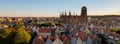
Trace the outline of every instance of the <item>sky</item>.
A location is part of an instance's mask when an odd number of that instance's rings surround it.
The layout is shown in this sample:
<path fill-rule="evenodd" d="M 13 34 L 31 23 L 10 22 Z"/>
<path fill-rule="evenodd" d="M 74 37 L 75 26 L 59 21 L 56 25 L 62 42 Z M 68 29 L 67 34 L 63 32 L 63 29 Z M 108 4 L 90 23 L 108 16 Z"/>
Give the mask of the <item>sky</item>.
<path fill-rule="evenodd" d="M 67 12 L 71 11 L 72 15 L 75 11 L 76 14 L 80 15 L 81 11 L 81 7 L 84 6 L 86 6 L 87 7 L 88 15 L 112 15 L 112 14 L 116 15 L 120 15 L 120 0 L 0 0 L 0 16 L 9 16 L 14 17 L 18 16 L 22 17 L 20 16 L 25 17 L 31 16 L 36 17 L 59 17 L 61 12 L 64 11 L 62 12 L 67 11 Z"/>

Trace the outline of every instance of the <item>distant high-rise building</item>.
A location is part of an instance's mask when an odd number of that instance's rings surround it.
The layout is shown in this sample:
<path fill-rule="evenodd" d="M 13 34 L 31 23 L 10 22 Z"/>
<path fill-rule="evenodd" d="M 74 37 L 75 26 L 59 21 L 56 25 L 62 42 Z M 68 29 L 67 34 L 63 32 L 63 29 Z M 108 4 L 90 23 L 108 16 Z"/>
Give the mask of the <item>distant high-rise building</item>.
<path fill-rule="evenodd" d="M 70 24 L 75 24 L 87 22 L 87 9 L 84 5 L 81 9 L 81 15 L 78 15 L 74 13 L 75 14 L 71 14 L 71 11 L 69 11 L 68 15 L 65 10 L 65 12 L 62 12 L 62 14 L 60 14 L 60 18 L 63 23 Z"/>

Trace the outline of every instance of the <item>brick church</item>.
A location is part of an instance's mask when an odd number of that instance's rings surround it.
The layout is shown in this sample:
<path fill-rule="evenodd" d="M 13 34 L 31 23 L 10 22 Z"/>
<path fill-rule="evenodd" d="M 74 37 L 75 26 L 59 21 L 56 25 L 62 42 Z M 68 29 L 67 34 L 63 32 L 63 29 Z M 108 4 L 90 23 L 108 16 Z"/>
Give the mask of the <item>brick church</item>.
<path fill-rule="evenodd" d="M 68 14 L 67 15 L 66 10 L 63 14 L 63 11 L 60 15 L 60 19 L 63 23 L 68 24 L 77 24 L 87 22 L 87 9 L 84 5 L 81 9 L 81 14 L 79 15 L 73 14 L 75 15 L 71 14 L 70 10 Z"/>

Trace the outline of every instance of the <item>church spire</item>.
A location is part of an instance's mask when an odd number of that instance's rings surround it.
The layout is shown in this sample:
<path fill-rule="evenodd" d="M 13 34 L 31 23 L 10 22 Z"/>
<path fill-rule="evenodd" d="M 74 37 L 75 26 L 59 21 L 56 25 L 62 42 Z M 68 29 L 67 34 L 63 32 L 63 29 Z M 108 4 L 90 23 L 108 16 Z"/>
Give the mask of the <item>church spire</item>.
<path fill-rule="evenodd" d="M 71 11 L 69 11 L 69 15 L 71 15 Z"/>
<path fill-rule="evenodd" d="M 76 14 L 74 10 L 74 16 Z"/>
<path fill-rule="evenodd" d="M 60 16 L 62 15 L 62 12 L 59 12 Z"/>
<path fill-rule="evenodd" d="M 65 15 L 67 15 L 66 10 L 65 11 Z"/>
<path fill-rule="evenodd" d="M 64 15 L 63 11 L 62 10 L 62 15 Z"/>

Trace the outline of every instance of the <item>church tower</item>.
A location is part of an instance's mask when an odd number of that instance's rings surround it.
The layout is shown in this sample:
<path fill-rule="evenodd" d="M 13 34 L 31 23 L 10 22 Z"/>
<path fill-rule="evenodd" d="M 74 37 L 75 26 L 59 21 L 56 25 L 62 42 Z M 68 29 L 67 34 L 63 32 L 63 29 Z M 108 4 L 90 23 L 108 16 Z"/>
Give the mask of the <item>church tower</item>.
<path fill-rule="evenodd" d="M 86 18 L 87 14 L 87 9 L 84 5 L 81 9 L 81 16 L 85 16 Z"/>
<path fill-rule="evenodd" d="M 84 5 L 81 9 L 81 16 L 85 17 L 81 20 L 84 22 L 87 22 L 87 7 L 85 6 Z"/>

